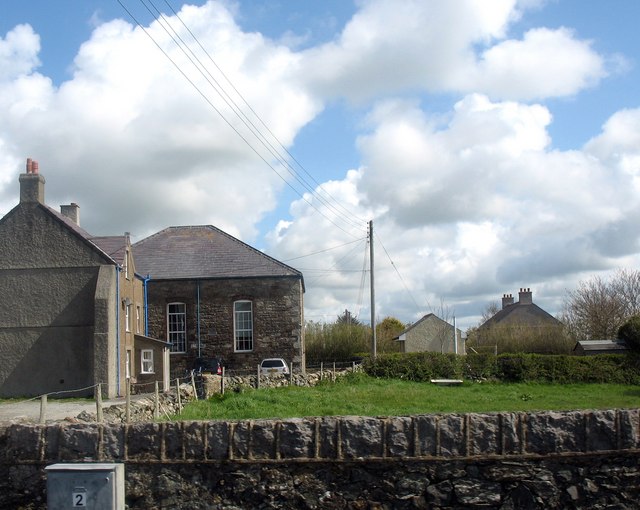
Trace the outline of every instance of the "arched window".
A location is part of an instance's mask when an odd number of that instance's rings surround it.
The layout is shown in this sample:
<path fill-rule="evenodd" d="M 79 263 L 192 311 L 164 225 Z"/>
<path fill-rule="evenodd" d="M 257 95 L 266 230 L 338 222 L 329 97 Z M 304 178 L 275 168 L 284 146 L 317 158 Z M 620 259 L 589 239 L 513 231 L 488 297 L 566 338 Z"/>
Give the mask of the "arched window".
<path fill-rule="evenodd" d="M 253 327 L 252 306 L 252 302 L 247 300 L 234 301 L 234 350 L 237 352 L 253 351 Z"/>
<path fill-rule="evenodd" d="M 175 353 L 182 353 L 186 352 L 186 307 L 185 303 L 179 303 L 169 303 L 167 306 L 167 336 L 168 340 L 171 344 L 170 352 Z"/>

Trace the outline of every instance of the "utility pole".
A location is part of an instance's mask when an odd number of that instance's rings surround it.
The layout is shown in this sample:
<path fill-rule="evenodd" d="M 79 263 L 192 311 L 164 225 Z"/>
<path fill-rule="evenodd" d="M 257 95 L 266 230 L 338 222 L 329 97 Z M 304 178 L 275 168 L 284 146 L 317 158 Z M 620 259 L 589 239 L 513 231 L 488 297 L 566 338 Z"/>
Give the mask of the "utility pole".
<path fill-rule="evenodd" d="M 374 273 L 374 255 L 373 232 L 373 221 L 370 219 L 369 226 L 370 259 L 370 294 L 371 302 L 370 306 L 371 312 L 372 342 L 371 354 L 373 359 L 375 359 L 377 355 L 377 343 L 375 317 L 375 296 Z"/>

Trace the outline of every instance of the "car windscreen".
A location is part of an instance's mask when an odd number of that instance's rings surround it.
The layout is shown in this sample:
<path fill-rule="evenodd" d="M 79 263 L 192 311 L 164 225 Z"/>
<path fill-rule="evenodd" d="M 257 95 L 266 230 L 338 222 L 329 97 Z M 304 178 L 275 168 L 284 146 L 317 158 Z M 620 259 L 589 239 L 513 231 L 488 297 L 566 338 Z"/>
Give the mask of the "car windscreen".
<path fill-rule="evenodd" d="M 264 360 L 262 363 L 262 367 L 265 368 L 269 368 L 282 367 L 284 363 L 280 360 Z"/>

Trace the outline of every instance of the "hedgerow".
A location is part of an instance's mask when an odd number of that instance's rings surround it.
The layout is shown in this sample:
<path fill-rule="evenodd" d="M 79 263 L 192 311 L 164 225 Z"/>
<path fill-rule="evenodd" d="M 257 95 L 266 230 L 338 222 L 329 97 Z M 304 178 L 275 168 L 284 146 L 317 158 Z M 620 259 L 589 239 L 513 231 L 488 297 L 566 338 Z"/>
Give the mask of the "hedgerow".
<path fill-rule="evenodd" d="M 445 353 L 408 353 L 404 354 L 382 354 L 373 359 L 367 358 L 364 363 L 365 372 L 373 377 L 404 379 L 414 381 L 429 381 L 433 379 L 498 380 L 508 382 L 596 383 L 640 384 L 640 360 L 639 356 L 612 354 L 590 356 L 519 354 L 502 354 L 497 356 L 485 354 L 470 354 L 463 356 Z"/>

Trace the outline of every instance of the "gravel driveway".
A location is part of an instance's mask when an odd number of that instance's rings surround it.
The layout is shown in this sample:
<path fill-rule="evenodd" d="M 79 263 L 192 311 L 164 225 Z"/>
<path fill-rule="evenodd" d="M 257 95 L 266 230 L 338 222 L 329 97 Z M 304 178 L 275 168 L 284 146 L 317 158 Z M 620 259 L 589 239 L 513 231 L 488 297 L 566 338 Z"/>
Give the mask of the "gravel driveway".
<path fill-rule="evenodd" d="M 39 399 L 16 402 L 6 402 L 0 403 L 0 423 L 13 422 L 21 422 L 38 423 L 40 419 L 41 404 Z M 95 401 L 64 400 L 48 399 L 46 408 L 45 421 L 58 421 L 75 418 L 84 411 L 95 414 L 96 412 L 96 406 Z M 126 398 L 122 398 L 103 401 L 103 408 L 113 405 L 124 404 Z"/>

